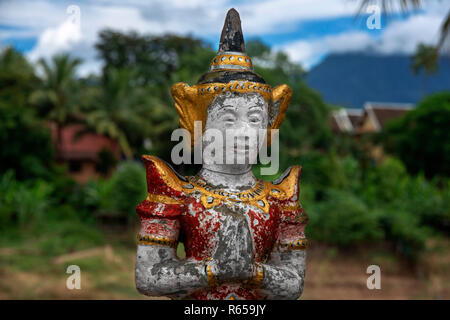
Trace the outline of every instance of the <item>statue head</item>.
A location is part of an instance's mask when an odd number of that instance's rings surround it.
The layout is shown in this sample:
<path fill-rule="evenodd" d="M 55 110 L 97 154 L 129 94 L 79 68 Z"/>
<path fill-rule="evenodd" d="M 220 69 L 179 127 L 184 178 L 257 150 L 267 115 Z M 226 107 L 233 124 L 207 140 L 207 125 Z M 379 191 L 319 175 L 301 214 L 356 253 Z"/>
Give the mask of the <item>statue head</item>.
<path fill-rule="evenodd" d="M 273 88 L 260 76 L 254 72 L 251 58 L 246 54 L 239 13 L 234 9 L 230 9 L 227 14 L 221 36 L 218 53 L 212 60 L 209 71 L 200 77 L 196 85 L 190 86 L 184 83 L 177 83 L 172 86 L 171 92 L 175 102 L 175 107 L 180 116 L 180 126 L 190 132 L 192 146 L 194 142 L 194 126 L 196 121 L 202 123 L 202 130 L 215 129 L 225 133 L 226 129 L 237 130 L 238 139 L 243 139 L 253 130 L 266 130 L 267 144 L 270 144 L 270 133 L 272 129 L 278 129 L 284 119 L 293 91 L 285 84 Z M 239 146 L 235 149 L 236 153 L 243 152 Z"/>
<path fill-rule="evenodd" d="M 204 163 L 210 163 L 217 159 L 216 154 L 220 147 L 222 155 L 218 157 L 219 162 L 230 164 L 237 164 L 235 163 L 248 164 L 255 163 L 259 148 L 258 148 L 264 141 L 258 141 L 262 138 L 265 139 L 268 122 L 268 115 L 269 108 L 267 103 L 259 93 L 253 92 L 248 93 L 226 92 L 215 97 L 213 101 L 207 110 L 205 133 L 202 138 Z M 226 155 L 228 151 L 231 155 Z"/>

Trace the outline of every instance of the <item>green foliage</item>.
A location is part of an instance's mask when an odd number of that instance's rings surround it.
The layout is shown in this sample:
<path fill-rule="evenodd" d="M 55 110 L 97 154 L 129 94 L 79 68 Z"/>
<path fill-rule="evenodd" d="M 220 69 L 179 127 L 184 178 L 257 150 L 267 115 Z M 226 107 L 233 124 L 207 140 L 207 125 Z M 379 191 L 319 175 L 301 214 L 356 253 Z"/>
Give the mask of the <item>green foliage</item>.
<path fill-rule="evenodd" d="M 152 36 L 103 31 L 97 47 L 104 63 L 103 75 L 77 79 L 76 72 L 79 61 L 64 55 L 55 57 L 50 64 L 41 59 L 39 65 L 44 72 L 41 79 L 35 76 L 34 71 L 21 54 L 11 49 L 3 51 L 0 59 L 0 85 L 0 143 L 8 148 L 0 148 L 0 226 L 2 243 L 30 235 L 36 239 L 33 243 L 44 254 L 55 255 L 104 243 L 104 238 L 94 222 L 96 213 L 137 218 L 134 207 L 146 197 L 145 170 L 141 164 L 130 161 L 122 162 L 111 177 L 79 185 L 69 178 L 63 168 L 54 166 L 50 135 L 43 124 L 45 119 L 56 122 L 59 130 L 65 124 L 82 121 L 86 127 L 85 132 L 94 131 L 117 140 L 125 154 L 130 160 L 146 151 L 169 159 L 171 131 L 177 127 L 178 120 L 169 89 L 173 82 L 181 81 L 193 84 L 207 69 L 215 51 L 198 39 L 170 35 Z M 303 79 L 306 72 L 283 52 L 275 52 L 259 40 L 247 41 L 248 53 L 254 58 L 255 70 L 271 85 L 285 83 L 292 87 L 294 94 L 280 133 L 280 171 L 295 163 L 303 166 L 301 181 L 301 203 L 310 217 L 306 232 L 312 240 L 343 246 L 388 240 L 401 254 L 412 257 L 425 248 L 428 237 L 441 233 L 448 233 L 450 224 L 450 185 L 448 180 L 450 153 L 449 130 L 450 99 L 448 92 L 426 98 L 414 111 L 389 127 L 384 140 L 388 149 L 399 158 L 388 157 L 380 164 L 370 163 L 362 148 L 349 137 L 333 137 L 328 122 L 330 108 L 318 93 L 309 88 Z M 105 176 L 114 161 L 109 153 L 102 152 L 98 168 Z M 38 119 L 30 106 L 37 107 Z M 433 176 L 437 176 L 436 180 L 426 180 Z"/>
<path fill-rule="evenodd" d="M 105 240 L 103 235 L 95 225 L 81 221 L 75 218 L 71 218 L 77 213 L 69 211 L 74 210 L 68 206 L 65 210 L 60 213 L 70 217 L 60 221 L 50 220 L 39 226 L 38 238 L 36 243 L 39 250 L 47 255 L 54 256 L 101 245 L 105 243 Z"/>
<path fill-rule="evenodd" d="M 89 106 L 84 109 L 87 128 L 116 140 L 119 144 L 124 154 L 129 158 L 133 156 L 133 151 L 130 142 L 136 135 L 144 136 L 146 126 L 145 117 L 145 113 L 143 109 L 143 91 L 137 88 L 133 84 L 133 79 L 135 79 L 135 75 L 130 69 L 108 69 L 108 77 L 102 81 L 100 87 L 91 88 L 91 100 Z"/>
<path fill-rule="evenodd" d="M 100 33 L 100 40 L 96 45 L 101 57 L 104 61 L 104 75 L 108 77 L 107 70 L 111 68 L 116 69 L 129 69 L 134 70 L 137 74 L 136 78 L 139 82 L 138 85 L 165 86 L 169 86 L 174 74 L 176 79 L 177 70 L 182 69 L 179 81 L 185 81 L 195 76 L 200 76 L 200 72 L 207 69 L 209 63 L 213 57 L 214 53 L 205 43 L 200 40 L 189 37 L 182 37 L 174 35 L 155 36 L 145 35 L 140 35 L 135 32 L 123 33 L 117 32 L 110 30 L 105 30 Z"/>
<path fill-rule="evenodd" d="M 128 215 L 131 217 L 136 217 L 135 209 L 138 204 L 146 198 L 146 185 L 145 170 L 141 164 L 134 162 L 122 162 L 112 177 L 108 180 L 101 180 L 97 182 L 92 181 L 84 186 L 82 192 L 82 198 L 87 199 L 94 209 L 92 211 L 99 211 L 113 215 Z"/>
<path fill-rule="evenodd" d="M 408 177 L 402 182 L 403 186 L 403 192 L 393 201 L 393 205 L 407 212 L 413 213 L 416 217 L 420 219 L 420 224 L 432 227 L 434 230 L 448 233 L 450 230 L 450 187 L 448 179 L 446 185 L 440 186 L 438 182 L 426 180 L 423 176 L 419 175 L 414 177 Z"/>
<path fill-rule="evenodd" d="M 16 245 L 29 237 L 34 239 L 32 247 L 45 255 L 56 255 L 86 248 L 104 243 L 104 239 L 101 233 L 89 219 L 84 219 L 83 215 L 77 210 L 77 206 L 59 202 L 54 193 L 56 187 L 52 183 L 39 179 L 22 182 L 15 179 L 13 171 L 7 171 L 0 179 L 0 246 L 12 244 Z"/>
<path fill-rule="evenodd" d="M 428 177 L 439 176 L 450 177 L 450 130 L 447 129 L 450 127 L 450 92 L 443 92 L 434 94 L 426 98 L 413 110 L 404 116 L 389 123 L 383 135 L 384 144 L 387 150 L 396 155 L 404 162 L 409 172 L 415 174 L 422 172 Z"/>
<path fill-rule="evenodd" d="M 111 169 L 115 167 L 117 163 L 117 160 L 115 156 L 110 150 L 105 148 L 100 151 L 98 155 L 98 162 L 96 166 L 97 171 L 100 173 L 104 176 L 106 176 L 111 170 Z"/>
<path fill-rule="evenodd" d="M 414 259 L 425 248 L 428 237 L 441 233 L 448 233 L 450 224 L 449 182 L 428 181 L 422 176 L 409 176 L 404 165 L 397 159 L 388 157 L 380 165 L 362 169 L 352 156 L 340 157 L 333 153 L 326 154 L 310 152 L 298 158 L 303 167 L 300 201 L 310 217 L 306 232 L 311 239 L 345 246 L 363 242 L 386 240 L 393 244 L 398 253 Z"/>
<path fill-rule="evenodd" d="M 420 251 L 424 249 L 428 238 L 432 233 L 428 227 L 421 224 L 420 217 L 413 212 L 415 211 L 404 211 L 399 208 L 391 208 L 393 209 L 385 208 L 380 217 L 380 223 L 383 225 L 387 235 L 387 239 L 394 243 L 399 253 L 412 258 L 416 258 L 420 252 Z"/>
<path fill-rule="evenodd" d="M 3 49 L 0 53 L 0 101 L 14 107 L 21 107 L 26 104 L 30 94 L 37 85 L 37 78 L 34 73 L 34 68 L 30 65 L 26 59 L 21 53 L 10 47 L 8 47 Z"/>
<path fill-rule="evenodd" d="M 379 223 L 376 211 L 369 210 L 365 203 L 350 193 L 330 189 L 326 193 L 323 201 L 312 207 L 308 212 L 310 219 L 307 228 L 308 236 L 315 240 L 343 246 L 346 246 L 357 243 L 370 242 L 381 240 L 383 236 L 383 231 Z"/>
<path fill-rule="evenodd" d="M 326 154 L 319 152 L 308 152 L 308 153 L 301 155 L 296 162 L 301 163 L 303 169 L 302 174 L 302 181 L 312 186 L 318 195 L 322 193 L 327 189 L 332 188 L 344 190 L 351 192 L 354 192 L 360 189 L 362 174 L 357 161 L 352 156 L 340 157 L 335 153 L 333 152 Z"/>
<path fill-rule="evenodd" d="M 43 77 L 40 88 L 32 93 L 30 98 L 30 102 L 38 107 L 39 113 L 49 120 L 53 121 L 60 126 L 67 124 L 71 118 L 78 111 L 79 105 L 78 106 L 80 92 L 78 83 L 75 78 L 76 67 L 82 62 L 78 59 L 73 59 L 67 54 L 61 54 L 53 57 L 50 65 L 45 59 L 40 59 L 38 63 L 43 72 Z"/>
<path fill-rule="evenodd" d="M 0 146 L 0 173 L 3 174 L 9 169 L 13 169 L 17 178 L 22 180 L 45 176 L 52 165 L 53 155 L 51 139 L 49 131 L 45 127 L 42 120 L 38 119 L 30 109 L 17 107 L 4 103 L 0 100 Z"/>
<path fill-rule="evenodd" d="M 214 51 L 202 41 L 189 37 L 181 37 L 173 35 L 156 36 L 140 35 L 134 32 L 122 33 L 109 30 L 105 30 L 100 33 L 100 39 L 96 46 L 104 62 L 103 75 L 100 88 L 91 88 L 91 100 L 86 102 L 86 121 L 90 129 L 113 138 L 117 140 L 126 156 L 130 159 L 135 155 L 150 152 L 156 153 L 164 158 L 168 152 L 167 143 L 170 139 L 171 132 L 178 126 L 176 111 L 172 106 L 172 100 L 169 89 L 173 82 L 181 81 L 193 84 L 207 68 L 214 55 Z M 150 148 L 146 147 L 145 141 L 149 142 Z"/>
<path fill-rule="evenodd" d="M 378 203 L 391 203 L 401 195 L 405 190 L 405 188 L 409 181 L 404 164 L 397 159 L 388 157 L 377 167 L 373 167 L 366 171 L 365 178 L 363 184 L 362 195 L 366 202 L 373 206 L 374 206 Z"/>
<path fill-rule="evenodd" d="M 439 53 L 436 47 L 427 45 L 420 43 L 417 47 L 416 51 L 412 59 L 412 63 L 411 67 L 414 73 L 418 74 L 422 67 L 426 73 L 429 74 L 435 73 L 438 69 L 438 63 Z"/>
<path fill-rule="evenodd" d="M 294 92 L 291 103 L 286 115 L 286 120 L 283 124 L 280 133 L 281 148 L 291 156 L 295 156 L 301 151 L 308 151 L 314 149 L 323 149 L 327 148 L 331 145 L 332 137 L 331 131 L 327 121 L 330 110 L 318 93 L 307 87 L 303 81 L 290 84 Z"/>
<path fill-rule="evenodd" d="M 134 215 L 135 213 L 135 208 L 138 203 L 145 199 L 146 195 L 146 186 L 145 171 L 142 165 L 135 163 L 122 163 L 112 178 L 111 198 L 110 200 L 115 208 L 121 211 L 127 212 Z"/>

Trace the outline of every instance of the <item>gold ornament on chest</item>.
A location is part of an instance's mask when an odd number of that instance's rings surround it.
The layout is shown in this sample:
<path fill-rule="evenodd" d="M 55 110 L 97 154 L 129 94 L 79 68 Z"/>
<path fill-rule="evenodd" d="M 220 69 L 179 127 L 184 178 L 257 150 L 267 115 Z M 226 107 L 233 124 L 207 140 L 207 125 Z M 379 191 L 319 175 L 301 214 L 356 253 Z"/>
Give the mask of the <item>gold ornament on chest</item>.
<path fill-rule="evenodd" d="M 221 204 L 235 205 L 240 204 L 253 206 L 260 209 L 267 214 L 269 213 L 269 203 L 266 197 L 274 193 L 278 196 L 282 196 L 284 192 L 281 190 L 271 188 L 271 184 L 262 180 L 258 179 L 256 185 L 251 189 L 240 192 L 233 192 L 211 186 L 198 176 L 188 177 L 188 182 L 182 186 L 184 191 L 185 192 L 190 194 L 196 192 L 200 193 L 200 199 L 204 207 L 208 209 Z"/>

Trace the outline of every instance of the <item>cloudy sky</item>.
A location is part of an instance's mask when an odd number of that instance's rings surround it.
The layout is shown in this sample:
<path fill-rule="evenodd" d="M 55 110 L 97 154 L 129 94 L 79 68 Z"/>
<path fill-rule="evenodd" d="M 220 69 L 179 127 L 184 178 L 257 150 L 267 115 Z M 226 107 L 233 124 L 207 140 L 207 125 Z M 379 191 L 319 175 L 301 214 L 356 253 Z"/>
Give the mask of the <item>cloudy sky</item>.
<path fill-rule="evenodd" d="M 101 67 L 94 48 L 99 30 L 110 28 L 123 31 L 136 30 L 142 33 L 160 34 L 165 33 L 190 34 L 208 41 L 216 48 L 227 9 L 234 7 L 240 12 L 245 39 L 258 37 L 276 50 L 285 50 L 294 61 L 300 62 L 307 69 L 318 63 L 329 53 L 351 51 L 368 50 L 385 54 L 402 53 L 407 54 L 413 52 L 418 43 L 436 43 L 439 36 L 439 29 L 443 19 L 450 9 L 450 0 L 424 0 L 422 9 L 408 14 L 398 14 L 385 18 L 381 16 L 381 29 L 369 29 L 366 24 L 368 16 L 358 19 L 354 19 L 360 0 L 250 0 L 246 1 L 226 0 L 207 1 L 203 0 L 134 0 L 122 1 L 90 0 L 74 1 L 38 0 L 34 1 L 10 0 L 0 0 L 0 47 L 11 45 L 24 52 L 31 61 L 35 61 L 40 57 L 48 58 L 57 53 L 65 51 L 82 58 L 84 62 L 80 71 L 81 75 L 99 71 Z"/>

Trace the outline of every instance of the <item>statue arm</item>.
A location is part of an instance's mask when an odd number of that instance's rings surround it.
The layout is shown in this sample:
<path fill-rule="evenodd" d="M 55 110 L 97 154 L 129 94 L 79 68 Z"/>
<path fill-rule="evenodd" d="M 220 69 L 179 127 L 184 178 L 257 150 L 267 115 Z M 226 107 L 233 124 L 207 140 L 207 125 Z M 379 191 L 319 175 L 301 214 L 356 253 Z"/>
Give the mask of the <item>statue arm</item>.
<path fill-rule="evenodd" d="M 261 294 L 267 299 L 298 299 L 303 292 L 306 262 L 306 241 L 304 230 L 308 219 L 300 205 L 298 208 L 282 213 L 282 220 L 280 224 L 276 243 L 269 260 L 262 265 L 263 273 L 263 279 L 261 285 Z"/>
<path fill-rule="evenodd" d="M 304 231 L 308 219 L 299 202 L 299 194 L 300 190 L 299 181 L 301 170 L 301 166 L 293 166 L 285 171 L 277 180 L 273 182 L 276 188 L 282 190 L 287 197 L 278 194 L 272 195 L 279 198 L 272 203 L 277 209 L 279 215 L 277 235 L 275 245 L 268 261 L 260 266 L 262 270 L 262 280 L 260 280 L 259 291 L 262 296 L 267 299 L 298 299 L 301 295 L 303 291 L 305 275 L 306 249 L 306 241 Z"/>
<path fill-rule="evenodd" d="M 153 227 L 158 224 L 166 227 L 165 233 L 164 237 L 152 235 L 149 236 L 143 235 L 142 229 L 138 237 L 138 244 L 136 262 L 135 276 L 136 288 L 140 293 L 151 296 L 168 296 L 172 298 L 181 298 L 188 295 L 194 291 L 208 286 L 207 276 L 203 272 L 203 263 L 196 261 L 182 260 L 177 257 L 176 251 L 176 247 L 178 235 L 179 222 L 166 219 L 152 219 L 150 223 Z"/>
<path fill-rule="evenodd" d="M 141 229 L 138 236 L 138 243 L 135 274 L 136 289 L 143 294 L 151 296 L 168 296 L 174 298 L 181 298 L 194 291 L 208 286 L 207 276 L 203 274 L 203 263 L 201 262 L 179 259 L 176 254 L 180 227 L 179 218 L 184 209 L 183 201 L 185 197 L 181 185 L 184 183 L 176 172 L 162 160 L 152 156 L 142 156 L 146 169 L 148 197 L 136 207 L 136 211 L 141 221 Z"/>
<path fill-rule="evenodd" d="M 305 274 L 305 268 L 306 254 L 305 250 L 293 250 L 279 251 L 273 252 L 269 261 L 261 266 L 263 270 L 263 279 L 259 291 L 262 296 L 266 299 L 292 299 L 298 299 L 301 295 L 303 291 Z"/>

